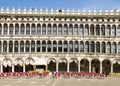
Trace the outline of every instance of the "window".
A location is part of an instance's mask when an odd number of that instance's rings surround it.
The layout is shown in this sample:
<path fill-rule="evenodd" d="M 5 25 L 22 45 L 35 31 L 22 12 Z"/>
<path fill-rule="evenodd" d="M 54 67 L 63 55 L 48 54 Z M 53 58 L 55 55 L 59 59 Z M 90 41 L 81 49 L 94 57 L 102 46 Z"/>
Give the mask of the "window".
<path fill-rule="evenodd" d="M 64 35 L 68 35 L 68 31 L 67 24 L 65 24 L 64 27 Z"/>
<path fill-rule="evenodd" d="M 9 52 L 13 52 L 13 42 L 11 40 L 9 43 Z"/>
<path fill-rule="evenodd" d="M 13 30 L 14 28 L 12 24 L 10 24 L 9 33 L 11 35 L 13 35 Z"/>
<path fill-rule="evenodd" d="M 112 36 L 116 36 L 116 26 L 114 24 L 112 27 Z"/>
<path fill-rule="evenodd" d="M 89 26 L 87 25 L 85 25 L 85 34 L 84 32 L 85 36 L 87 36 L 89 35 Z"/>
<path fill-rule="evenodd" d="M 105 25 L 102 25 L 101 28 L 101 35 L 104 36 L 105 36 Z"/>
<path fill-rule="evenodd" d="M 26 26 L 26 35 L 30 34 L 30 25 L 28 23 Z"/>
<path fill-rule="evenodd" d="M 4 41 L 3 44 L 3 52 L 7 52 L 7 41 Z"/>
<path fill-rule="evenodd" d="M 44 41 L 42 41 L 42 52 L 46 52 L 46 42 Z"/>
<path fill-rule="evenodd" d="M 90 45 L 91 51 L 92 52 L 94 52 L 95 47 L 94 46 L 94 42 L 91 42 L 91 47 Z"/>
<path fill-rule="evenodd" d="M 120 41 L 118 44 L 118 53 L 120 53 Z"/>
<path fill-rule="evenodd" d="M 50 52 L 51 52 L 51 41 L 48 41 L 48 45 L 47 43 L 48 46 L 47 49 L 48 47 L 47 51 Z"/>
<path fill-rule="evenodd" d="M 43 24 L 42 29 L 42 35 L 46 35 L 46 26 L 47 25 Z"/>
<path fill-rule="evenodd" d="M 94 35 L 94 25 L 91 25 L 90 28 L 90 35 Z"/>
<path fill-rule="evenodd" d="M 31 33 L 32 34 L 36 34 L 36 31 L 35 24 L 32 24 Z"/>
<path fill-rule="evenodd" d="M 48 35 L 51 35 L 52 31 L 51 24 L 48 24 Z"/>
<path fill-rule="evenodd" d="M 40 41 L 37 41 L 37 52 L 40 52 Z"/>
<path fill-rule="evenodd" d="M 18 43 L 19 42 L 15 41 L 14 50 L 16 52 L 18 52 Z"/>
<path fill-rule="evenodd" d="M 102 53 L 105 53 L 106 51 L 105 42 L 102 42 L 102 47 L 101 45 L 102 51 Z"/>
<path fill-rule="evenodd" d="M 33 40 L 31 43 L 31 52 L 35 52 L 35 42 Z"/>
<path fill-rule="evenodd" d="M 58 29 L 58 35 L 62 35 L 62 26 L 63 25 L 59 24 Z"/>
<path fill-rule="evenodd" d="M 37 34 L 41 34 L 41 27 L 39 23 L 37 26 Z"/>
<path fill-rule="evenodd" d="M 68 52 L 68 46 L 67 41 L 64 41 L 64 52 Z"/>
<path fill-rule="evenodd" d="M 84 29 L 83 25 L 80 25 L 79 35 L 80 34 L 82 37 L 84 34 Z"/>
<path fill-rule="evenodd" d="M 69 52 L 73 52 L 73 42 L 71 40 L 69 43 Z"/>
<path fill-rule="evenodd" d="M 62 41 L 59 41 L 58 44 L 58 52 L 62 52 Z"/>
<path fill-rule="evenodd" d="M 53 26 L 53 35 L 57 35 L 57 25 L 55 23 Z"/>
<path fill-rule="evenodd" d="M 107 53 L 111 53 L 111 46 L 109 41 L 107 44 Z"/>
<path fill-rule="evenodd" d="M 24 52 L 24 42 L 22 40 L 20 43 L 20 52 Z"/>
<path fill-rule="evenodd" d="M 18 35 L 19 33 L 19 25 L 17 23 L 15 26 L 15 34 Z"/>
<path fill-rule="evenodd" d="M 100 35 L 100 29 L 99 25 L 96 25 L 96 35 Z"/>
<path fill-rule="evenodd" d="M 77 23 L 74 27 L 74 35 L 78 35 L 78 26 Z"/>
<path fill-rule="evenodd" d="M 117 36 L 120 36 L 120 25 L 118 25 L 117 32 Z"/>
<path fill-rule="evenodd" d="M 8 28 L 7 24 L 4 24 L 4 34 L 7 35 L 8 29 Z"/>
<path fill-rule="evenodd" d="M 107 25 L 107 30 L 106 28 L 107 32 L 107 36 L 110 36 L 110 31 L 111 33 L 110 29 L 110 25 Z"/>
<path fill-rule="evenodd" d="M 98 41 L 96 44 L 96 53 L 100 53 L 100 43 Z"/>
<path fill-rule="evenodd" d="M 26 52 L 29 52 L 30 45 L 29 41 L 26 41 Z"/>
<path fill-rule="evenodd" d="M 74 46 L 74 51 L 77 52 L 78 52 L 78 41 L 75 41 Z"/>
<path fill-rule="evenodd" d="M 68 31 L 69 35 L 73 35 L 73 25 L 71 23 L 69 26 L 69 33 Z"/>
<path fill-rule="evenodd" d="M 0 23 L 0 34 L 2 34 L 2 25 Z"/>
<path fill-rule="evenodd" d="M 57 45 L 56 41 L 53 41 L 53 52 L 57 52 Z"/>
<path fill-rule="evenodd" d="M 86 53 L 89 52 L 89 44 L 88 40 L 85 44 L 85 51 Z"/>
<path fill-rule="evenodd" d="M 84 52 L 84 44 L 82 40 L 80 43 L 80 52 Z"/>
<path fill-rule="evenodd" d="M 22 24 L 21 27 L 20 34 L 24 35 L 22 34 L 24 34 L 24 30 L 25 30 L 24 24 Z"/>
<path fill-rule="evenodd" d="M 113 42 L 111 47 L 111 51 L 112 53 L 116 53 L 116 44 L 117 43 Z"/>

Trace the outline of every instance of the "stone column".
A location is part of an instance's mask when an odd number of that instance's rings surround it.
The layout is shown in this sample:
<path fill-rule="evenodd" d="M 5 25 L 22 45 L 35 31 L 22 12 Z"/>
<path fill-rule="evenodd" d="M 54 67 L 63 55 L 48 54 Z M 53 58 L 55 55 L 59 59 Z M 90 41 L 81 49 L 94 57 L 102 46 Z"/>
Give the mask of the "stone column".
<path fill-rule="evenodd" d="M 3 70 L 2 62 L 0 62 L 0 67 L 1 72 L 2 74 Z"/>
<path fill-rule="evenodd" d="M 7 39 L 7 52 L 9 52 L 9 41 Z"/>
<path fill-rule="evenodd" d="M 23 64 L 23 72 L 27 71 L 25 69 L 25 64 Z"/>
<path fill-rule="evenodd" d="M 100 73 L 102 73 L 102 61 L 100 61 Z"/>
<path fill-rule="evenodd" d="M 91 61 L 89 61 L 89 72 L 91 72 Z"/>
<path fill-rule="evenodd" d="M 3 40 L 1 40 L 1 45 L 2 43 L 1 49 L 2 54 L 3 52 Z"/>
<path fill-rule="evenodd" d="M 24 24 L 24 29 L 25 27 L 24 31 L 24 35 L 26 35 L 26 24 Z"/>
<path fill-rule="evenodd" d="M 113 63 L 111 63 L 111 73 L 113 73 Z"/>
<path fill-rule="evenodd" d="M 56 72 L 58 72 L 58 64 L 59 64 L 57 60 L 56 65 Z"/>
<path fill-rule="evenodd" d="M 96 54 L 96 41 L 94 41 L 94 51 Z"/>
<path fill-rule="evenodd" d="M 35 54 L 37 51 L 37 41 L 35 39 Z"/>
<path fill-rule="evenodd" d="M 15 24 L 13 24 L 13 35 L 15 35 Z"/>
<path fill-rule="evenodd" d="M 67 64 L 67 72 L 69 72 L 69 61 Z"/>
<path fill-rule="evenodd" d="M 120 42 L 116 42 L 116 53 L 118 53 L 118 43 Z"/>
<path fill-rule="evenodd" d="M 78 72 L 80 72 L 80 63 L 78 61 Z"/>
<path fill-rule="evenodd" d="M 13 39 L 13 54 L 14 52 L 14 45 L 15 47 L 14 43 L 15 44 Z"/>
<path fill-rule="evenodd" d="M 14 64 L 12 64 L 12 72 L 14 72 Z"/>

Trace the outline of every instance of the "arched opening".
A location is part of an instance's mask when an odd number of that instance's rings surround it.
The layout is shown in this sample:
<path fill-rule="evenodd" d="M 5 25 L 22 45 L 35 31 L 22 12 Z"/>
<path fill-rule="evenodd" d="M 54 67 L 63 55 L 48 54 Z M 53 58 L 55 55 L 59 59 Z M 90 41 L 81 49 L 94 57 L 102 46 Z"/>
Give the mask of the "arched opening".
<path fill-rule="evenodd" d="M 27 24 L 26 27 L 26 35 L 29 35 L 30 33 L 30 24 Z"/>
<path fill-rule="evenodd" d="M 48 70 L 50 70 L 50 72 L 56 72 L 56 60 L 54 59 L 50 59 L 48 62 Z"/>
<path fill-rule="evenodd" d="M 47 51 L 50 52 L 51 52 L 51 41 L 48 41 L 47 44 L 48 46 L 47 49 L 48 47 Z"/>
<path fill-rule="evenodd" d="M 113 73 L 120 73 L 120 62 L 115 62 L 117 63 L 113 64 Z"/>
<path fill-rule="evenodd" d="M 111 53 L 111 43 L 109 42 L 107 42 L 107 53 Z"/>
<path fill-rule="evenodd" d="M 87 36 L 89 35 L 89 25 L 87 23 L 85 26 L 84 35 Z"/>
<path fill-rule="evenodd" d="M 78 41 L 75 41 L 74 44 L 74 51 L 77 52 L 79 51 L 78 48 L 79 50 Z"/>
<path fill-rule="evenodd" d="M 42 41 L 42 52 L 46 52 L 46 41 Z"/>
<path fill-rule="evenodd" d="M 81 24 L 79 30 L 79 35 L 83 36 L 84 34 L 84 29 L 83 24 Z"/>
<path fill-rule="evenodd" d="M 23 72 L 23 61 L 22 60 L 18 58 L 18 59 L 15 60 L 14 71 L 17 72 Z"/>
<path fill-rule="evenodd" d="M 41 36 L 41 25 L 39 24 L 37 24 L 37 34 L 39 35 L 40 34 Z"/>
<path fill-rule="evenodd" d="M 110 25 L 107 25 L 107 29 L 106 27 L 107 32 L 107 36 L 110 36 L 111 34 L 110 28 L 111 29 Z"/>
<path fill-rule="evenodd" d="M 96 42 L 96 53 L 100 53 L 100 43 L 98 42 Z"/>
<path fill-rule="evenodd" d="M 2 25 L 0 23 L 0 35 L 2 35 Z"/>
<path fill-rule="evenodd" d="M 90 35 L 93 36 L 94 34 L 94 27 L 93 23 L 90 27 Z"/>
<path fill-rule="evenodd" d="M 3 44 L 3 52 L 7 52 L 7 41 L 4 41 Z"/>
<path fill-rule="evenodd" d="M 35 52 L 35 42 L 33 41 L 31 41 L 31 52 Z"/>
<path fill-rule="evenodd" d="M 120 25 L 118 25 L 117 30 L 117 36 L 120 36 Z"/>
<path fill-rule="evenodd" d="M 64 35 L 68 35 L 68 28 L 67 24 L 64 24 Z"/>
<path fill-rule="evenodd" d="M 112 36 L 116 36 L 116 25 L 112 25 L 112 30 L 111 33 L 112 31 Z"/>
<path fill-rule="evenodd" d="M 48 24 L 48 33 L 46 34 L 51 35 L 52 33 L 52 31 L 51 24 Z"/>
<path fill-rule="evenodd" d="M 101 28 L 101 35 L 104 36 L 105 36 L 105 25 L 102 25 Z"/>
<path fill-rule="evenodd" d="M 29 41 L 26 41 L 26 52 L 29 52 L 30 48 L 29 50 L 30 47 L 30 45 Z"/>
<path fill-rule="evenodd" d="M 111 64 L 109 60 L 107 59 L 105 59 L 102 63 L 102 72 L 105 74 L 109 74 L 111 71 Z"/>
<path fill-rule="evenodd" d="M 73 35 L 73 25 L 71 23 L 69 26 L 69 32 L 68 30 L 69 35 Z"/>
<path fill-rule="evenodd" d="M 13 42 L 11 41 L 9 41 L 9 52 L 13 52 Z"/>
<path fill-rule="evenodd" d="M 91 62 L 91 71 L 93 72 L 100 73 L 100 63 L 98 59 L 93 59 Z"/>
<path fill-rule="evenodd" d="M 37 52 L 40 52 L 40 41 L 37 41 L 37 46 L 36 44 L 37 50 Z"/>
<path fill-rule="evenodd" d="M 17 24 L 15 24 L 15 34 L 18 35 L 19 33 L 19 25 Z"/>
<path fill-rule="evenodd" d="M 58 44 L 58 52 L 62 52 L 62 41 L 59 41 Z"/>
<path fill-rule="evenodd" d="M 100 35 L 100 26 L 98 25 L 96 25 L 96 35 Z"/>
<path fill-rule="evenodd" d="M 95 45 L 94 41 L 91 41 L 91 47 L 90 45 L 91 50 L 90 48 L 91 52 L 93 52 L 95 51 L 95 46 L 93 45 Z"/>
<path fill-rule="evenodd" d="M 76 23 L 74 26 L 74 35 L 78 35 L 78 25 Z"/>
<path fill-rule="evenodd" d="M 78 61 L 76 59 L 72 59 L 70 60 L 69 71 L 72 72 L 77 72 L 78 70 Z"/>
<path fill-rule="evenodd" d="M 7 59 L 6 58 L 3 62 L 3 72 L 12 72 L 12 64 L 11 60 Z"/>
<path fill-rule="evenodd" d="M 14 30 L 13 24 L 10 24 L 9 33 L 11 35 L 13 35 L 13 28 Z"/>
<path fill-rule="evenodd" d="M 24 24 L 21 24 L 20 34 L 24 34 L 25 30 L 25 28 Z"/>
<path fill-rule="evenodd" d="M 82 59 L 80 62 L 80 71 L 83 72 L 89 72 L 89 61 L 86 59 Z"/>
<path fill-rule="evenodd" d="M 46 35 L 46 24 L 43 24 L 42 27 L 42 35 Z"/>
<path fill-rule="evenodd" d="M 63 58 L 59 60 L 58 69 L 58 71 L 62 72 L 66 72 L 67 70 L 67 60 Z"/>
<path fill-rule="evenodd" d="M 57 25 L 55 23 L 53 26 L 53 35 L 57 35 Z"/>
<path fill-rule="evenodd" d="M 87 40 L 85 43 L 85 53 L 89 52 L 89 42 Z"/>
<path fill-rule="evenodd" d="M 73 42 L 71 40 L 69 43 L 69 52 L 73 52 Z"/>
<path fill-rule="evenodd" d="M 53 52 L 57 52 L 57 42 L 55 41 L 53 41 Z"/>
<path fill-rule="evenodd" d="M 19 45 L 17 40 L 16 42 L 15 40 L 14 51 L 17 52 L 18 52 Z"/>
<path fill-rule="evenodd" d="M 112 48 L 111 51 L 112 53 L 116 53 L 116 44 L 117 43 L 113 42 L 111 48 Z"/>
<path fill-rule="evenodd" d="M 120 41 L 118 44 L 118 53 L 120 53 Z"/>
<path fill-rule="evenodd" d="M 58 27 L 58 35 L 62 35 L 62 24 L 59 24 Z"/>
<path fill-rule="evenodd" d="M 102 51 L 103 54 L 104 52 L 105 54 L 106 50 L 105 42 L 102 42 L 102 47 L 101 45 Z"/>
<path fill-rule="evenodd" d="M 24 52 L 24 41 L 20 41 L 20 52 Z"/>
<path fill-rule="evenodd" d="M 6 24 L 4 24 L 4 35 L 7 35 L 8 31 L 8 25 Z"/>
<path fill-rule="evenodd" d="M 68 42 L 66 41 L 64 41 L 64 52 L 68 52 Z"/>
<path fill-rule="evenodd" d="M 34 61 L 32 58 L 28 58 L 26 61 L 26 63 L 25 68 L 26 72 L 31 71 L 35 70 L 34 69 L 33 65 L 32 65 Z"/>
<path fill-rule="evenodd" d="M 80 52 L 84 52 L 84 42 L 82 41 L 80 41 Z"/>
<path fill-rule="evenodd" d="M 31 34 L 36 34 L 36 31 L 35 24 L 32 24 L 31 30 Z"/>

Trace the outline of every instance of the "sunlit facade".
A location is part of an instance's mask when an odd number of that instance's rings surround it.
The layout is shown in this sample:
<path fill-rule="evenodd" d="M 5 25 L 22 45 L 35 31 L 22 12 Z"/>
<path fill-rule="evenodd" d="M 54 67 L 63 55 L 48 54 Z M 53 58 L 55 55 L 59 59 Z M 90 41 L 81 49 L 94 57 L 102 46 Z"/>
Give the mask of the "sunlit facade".
<path fill-rule="evenodd" d="M 40 10 L 33 9 L 25 10 L 27 9 L 20 10 L 22 9 L 15 10 L 14 8 L 11 10 L 7 9 L 5 10 L 1 7 L 0 14 L 0 67 L 0 71 L 3 72 L 25 72 L 31 70 L 35 70 L 40 69 L 49 70 L 52 72 L 60 71 L 61 72 L 69 72 L 73 71 L 80 72 L 91 72 L 104 73 L 106 74 L 116 72 L 120 72 L 120 67 L 119 63 L 120 59 L 120 12 L 116 10 L 103 12 L 101 11 L 95 12 L 97 11 L 84 11 L 86 10 L 80 11 L 81 10 L 76 11 L 72 10 L 73 11 L 65 10 L 67 11 L 61 10 L 52 10 L 48 11 L 47 9 L 45 10 L 40 9 Z"/>

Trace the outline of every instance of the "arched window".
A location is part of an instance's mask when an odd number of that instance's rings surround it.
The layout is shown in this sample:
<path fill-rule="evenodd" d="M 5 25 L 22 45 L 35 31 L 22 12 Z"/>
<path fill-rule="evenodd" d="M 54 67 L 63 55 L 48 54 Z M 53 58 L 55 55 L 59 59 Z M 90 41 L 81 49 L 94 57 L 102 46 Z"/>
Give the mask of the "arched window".
<path fill-rule="evenodd" d="M 26 35 L 29 35 L 30 33 L 30 25 L 28 23 L 26 26 Z"/>
<path fill-rule="evenodd" d="M 120 36 L 120 25 L 118 25 L 117 32 L 117 36 Z"/>
<path fill-rule="evenodd" d="M 90 35 L 94 35 L 94 25 L 91 25 L 90 28 Z"/>
<path fill-rule="evenodd" d="M 35 42 L 33 40 L 31 43 L 31 52 L 35 52 Z"/>
<path fill-rule="evenodd" d="M 0 23 L 0 34 L 2 34 L 2 25 Z"/>
<path fill-rule="evenodd" d="M 106 28 L 107 32 L 107 36 L 110 36 L 110 31 L 111 33 L 110 29 L 111 29 L 110 25 L 107 25 L 107 30 Z"/>
<path fill-rule="evenodd" d="M 51 35 L 52 31 L 51 24 L 48 24 L 48 33 L 46 34 Z"/>
<path fill-rule="evenodd" d="M 36 31 L 35 24 L 32 24 L 31 33 L 32 34 L 36 34 Z"/>
<path fill-rule="evenodd" d="M 71 23 L 69 26 L 69 32 L 68 30 L 69 35 L 73 35 L 73 25 Z"/>
<path fill-rule="evenodd" d="M 42 41 L 42 52 L 46 52 L 46 41 Z"/>
<path fill-rule="evenodd" d="M 18 35 L 19 33 L 19 25 L 17 24 L 15 24 L 15 34 Z"/>
<path fill-rule="evenodd" d="M 29 52 L 30 45 L 29 41 L 26 41 L 26 52 Z"/>
<path fill-rule="evenodd" d="M 95 47 L 94 46 L 94 42 L 92 40 L 91 44 L 90 49 L 91 47 L 91 52 L 94 52 Z"/>
<path fill-rule="evenodd" d="M 79 30 L 79 35 L 82 35 L 80 36 L 84 35 L 84 28 L 82 24 L 81 23 Z"/>
<path fill-rule="evenodd" d="M 62 41 L 59 41 L 58 44 L 58 52 L 62 52 Z"/>
<path fill-rule="evenodd" d="M 53 35 L 57 35 L 57 25 L 55 23 L 53 26 Z"/>
<path fill-rule="evenodd" d="M 55 41 L 53 41 L 53 52 L 57 52 L 57 42 Z"/>
<path fill-rule="evenodd" d="M 82 40 L 80 43 L 80 52 L 84 52 L 84 42 Z"/>
<path fill-rule="evenodd" d="M 74 51 L 77 52 L 78 52 L 78 41 L 75 41 L 74 46 Z"/>
<path fill-rule="evenodd" d="M 107 44 L 107 53 L 111 53 L 111 45 L 109 41 Z"/>
<path fill-rule="evenodd" d="M 78 35 L 78 25 L 76 23 L 74 26 L 74 35 Z"/>
<path fill-rule="evenodd" d="M 100 43 L 98 42 L 96 42 L 96 53 L 100 53 Z"/>
<path fill-rule="evenodd" d="M 40 41 L 37 41 L 37 52 L 40 52 Z"/>
<path fill-rule="evenodd" d="M 104 36 L 105 36 L 105 25 L 102 25 L 101 28 L 101 35 Z"/>
<path fill-rule="evenodd" d="M 13 35 L 13 28 L 14 30 L 13 25 L 14 24 L 10 24 L 9 33 L 11 35 Z"/>
<path fill-rule="evenodd" d="M 111 51 L 112 53 L 116 53 L 116 44 L 117 43 L 113 42 L 111 47 Z"/>
<path fill-rule="evenodd" d="M 20 52 L 24 52 L 24 41 L 20 41 Z"/>
<path fill-rule="evenodd" d="M 20 34 L 24 34 L 25 30 L 25 28 L 24 24 L 21 24 Z"/>
<path fill-rule="evenodd" d="M 96 25 L 96 35 L 100 35 L 100 29 L 99 25 Z"/>
<path fill-rule="evenodd" d="M 89 52 L 89 42 L 87 40 L 85 43 L 85 51 L 86 53 Z"/>
<path fill-rule="evenodd" d="M 62 25 L 60 23 L 58 26 L 58 35 L 62 35 Z"/>
<path fill-rule="evenodd" d="M 46 35 L 46 25 L 44 23 L 42 26 L 42 35 Z"/>
<path fill-rule="evenodd" d="M 68 42 L 66 41 L 64 41 L 64 52 L 68 52 Z"/>
<path fill-rule="evenodd" d="M 41 36 L 41 28 L 40 24 L 37 24 L 37 34 L 40 34 Z"/>
<path fill-rule="evenodd" d="M 85 25 L 85 28 L 84 35 L 87 36 L 89 35 L 89 25 L 87 25 L 89 24 Z"/>
<path fill-rule="evenodd" d="M 116 36 L 116 26 L 114 25 L 112 25 L 112 36 Z"/>
<path fill-rule="evenodd" d="M 14 48 L 14 52 L 18 52 L 18 41 L 15 41 Z"/>
<path fill-rule="evenodd" d="M 68 35 L 68 28 L 66 23 L 64 26 L 64 35 Z"/>
<path fill-rule="evenodd" d="M 69 52 L 73 52 L 73 42 L 71 40 L 69 43 Z"/>
<path fill-rule="evenodd" d="M 118 53 L 120 53 L 120 41 L 118 44 Z"/>
<path fill-rule="evenodd" d="M 106 50 L 105 42 L 102 42 L 102 47 L 101 45 L 102 51 L 103 54 L 104 52 L 105 54 Z"/>
<path fill-rule="evenodd" d="M 13 42 L 11 40 L 9 43 L 9 52 L 13 52 Z"/>
<path fill-rule="evenodd" d="M 47 43 L 48 47 L 47 51 L 50 52 L 51 52 L 51 41 L 48 41 Z"/>
<path fill-rule="evenodd" d="M 4 41 L 3 44 L 3 52 L 7 52 L 7 41 Z"/>
<path fill-rule="evenodd" d="M 8 25 L 6 24 L 4 24 L 4 34 L 7 35 L 8 31 Z"/>

